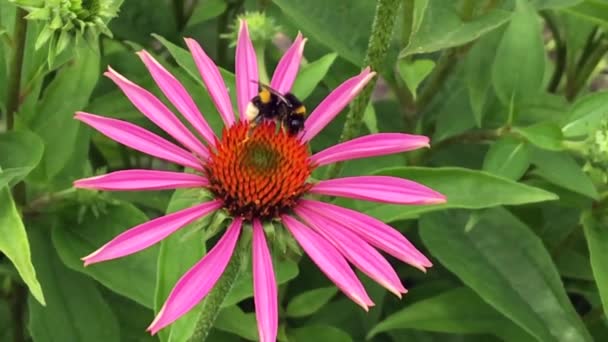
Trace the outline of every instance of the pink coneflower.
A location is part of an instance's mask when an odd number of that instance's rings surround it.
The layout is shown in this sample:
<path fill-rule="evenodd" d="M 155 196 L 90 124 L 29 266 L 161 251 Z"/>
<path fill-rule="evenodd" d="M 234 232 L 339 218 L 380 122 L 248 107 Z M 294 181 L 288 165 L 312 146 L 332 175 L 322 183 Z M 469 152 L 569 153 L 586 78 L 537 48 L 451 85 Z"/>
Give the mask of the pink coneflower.
<path fill-rule="evenodd" d="M 275 122 L 266 122 L 251 128 L 243 115 L 249 102 L 257 93 L 257 62 L 246 24 L 241 22 L 236 53 L 236 91 L 240 120 L 236 121 L 227 89 L 216 65 L 193 39 L 185 39 L 204 82 L 225 124 L 222 135 L 216 136 L 182 85 L 146 51 L 138 53 L 166 97 L 192 126 L 194 134 L 156 97 L 111 69 L 106 73 L 142 113 L 178 142 L 179 146 L 131 123 L 81 112 L 75 117 L 117 142 L 153 156 L 195 170 L 191 173 L 145 170 L 125 170 L 76 181 L 75 187 L 112 191 L 151 190 L 185 188 L 205 188 L 215 196 L 213 200 L 151 220 L 126 231 L 83 259 L 86 265 L 126 256 L 153 245 L 184 226 L 216 211 L 223 210 L 233 218 L 225 233 L 213 248 L 179 280 L 148 330 L 154 333 L 172 323 L 199 303 L 211 290 L 227 266 L 244 227 L 253 230 L 252 251 L 254 297 L 260 341 L 275 341 L 278 325 L 277 288 L 270 255 L 262 226 L 262 221 L 277 220 L 289 231 L 312 260 L 347 296 L 366 310 L 374 305 L 349 263 L 398 296 L 407 292 L 395 271 L 378 250 L 383 251 L 421 270 L 431 266 L 431 262 L 397 231 L 378 220 L 355 211 L 314 199 L 318 195 L 336 196 L 395 204 L 432 204 L 445 202 L 444 196 L 420 184 L 400 178 L 384 176 L 347 177 L 315 182 L 310 181 L 311 172 L 317 167 L 341 161 L 397 153 L 428 146 L 428 137 L 396 133 L 372 134 L 341 143 L 310 156 L 308 144 L 358 93 L 375 74 L 367 68 L 358 75 L 347 80 L 322 101 L 306 120 L 303 132 L 296 136 L 275 129 Z M 306 40 L 299 35 L 276 67 L 270 86 L 280 92 L 289 92 L 297 74 Z"/>

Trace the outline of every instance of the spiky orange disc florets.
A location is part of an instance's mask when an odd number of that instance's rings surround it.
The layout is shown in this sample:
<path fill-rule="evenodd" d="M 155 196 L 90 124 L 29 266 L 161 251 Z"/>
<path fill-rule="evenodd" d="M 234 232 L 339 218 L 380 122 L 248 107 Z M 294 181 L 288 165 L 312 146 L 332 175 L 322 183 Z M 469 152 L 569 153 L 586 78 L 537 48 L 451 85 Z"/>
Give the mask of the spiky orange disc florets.
<path fill-rule="evenodd" d="M 295 205 L 296 200 L 312 186 L 307 181 L 314 167 L 308 160 L 309 154 L 307 146 L 294 136 L 288 134 L 282 130 L 277 131 L 275 123 L 271 122 L 262 123 L 252 128 L 246 123 L 241 122 L 224 129 L 221 140 L 216 143 L 216 151 L 212 153 L 206 169 L 211 191 L 224 202 L 224 206 L 232 216 L 240 216 L 246 219 L 258 218 L 267 219 L 277 217 Z"/>

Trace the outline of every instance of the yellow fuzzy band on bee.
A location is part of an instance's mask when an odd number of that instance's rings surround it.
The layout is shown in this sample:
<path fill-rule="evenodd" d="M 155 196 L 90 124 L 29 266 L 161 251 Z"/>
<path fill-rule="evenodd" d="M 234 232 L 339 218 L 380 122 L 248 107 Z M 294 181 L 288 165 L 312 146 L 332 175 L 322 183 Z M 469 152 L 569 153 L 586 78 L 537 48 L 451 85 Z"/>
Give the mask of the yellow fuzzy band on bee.
<path fill-rule="evenodd" d="M 303 105 L 295 109 L 295 113 L 303 115 L 306 113 L 306 109 Z"/>
<path fill-rule="evenodd" d="M 259 94 L 260 99 L 262 103 L 266 104 L 270 102 L 271 98 L 271 93 L 266 89 L 262 89 Z"/>

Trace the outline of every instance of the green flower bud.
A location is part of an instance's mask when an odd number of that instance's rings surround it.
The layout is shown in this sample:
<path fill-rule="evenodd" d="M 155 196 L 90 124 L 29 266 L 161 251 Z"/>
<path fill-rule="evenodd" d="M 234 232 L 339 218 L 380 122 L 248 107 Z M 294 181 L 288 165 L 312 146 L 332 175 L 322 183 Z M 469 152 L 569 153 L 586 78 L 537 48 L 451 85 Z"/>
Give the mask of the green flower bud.
<path fill-rule="evenodd" d="M 119 8 L 123 0 L 9 0 L 29 12 L 26 19 L 45 23 L 35 43 L 35 48 L 38 49 L 49 42 L 49 64 L 52 64 L 53 59 L 69 46 L 78 44 L 81 39 L 93 46 L 100 33 L 111 37 L 111 33 L 107 26 L 110 19 L 116 16 Z"/>
<path fill-rule="evenodd" d="M 234 24 L 230 26 L 231 28 L 231 32 L 222 35 L 222 38 L 228 39 L 231 41 L 230 46 L 236 46 L 240 25 L 240 21 L 243 20 L 247 22 L 250 37 L 255 47 L 261 47 L 272 40 L 276 33 L 280 31 L 281 27 L 277 25 L 272 17 L 268 17 L 264 12 L 246 12 L 246 13 L 239 15 Z"/>

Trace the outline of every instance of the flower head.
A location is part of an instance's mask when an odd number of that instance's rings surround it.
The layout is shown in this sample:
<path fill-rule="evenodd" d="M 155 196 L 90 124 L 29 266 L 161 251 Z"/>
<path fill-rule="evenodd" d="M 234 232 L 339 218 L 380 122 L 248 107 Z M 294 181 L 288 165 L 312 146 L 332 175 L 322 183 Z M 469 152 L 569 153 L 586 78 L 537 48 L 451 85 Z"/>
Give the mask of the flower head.
<path fill-rule="evenodd" d="M 278 127 L 279 122 L 269 121 L 252 126 L 243 115 L 249 101 L 257 95 L 258 72 L 256 58 L 246 24 L 241 22 L 236 53 L 236 77 L 238 121 L 235 116 L 226 87 L 217 67 L 195 40 L 186 40 L 202 78 L 225 124 L 220 137 L 216 136 L 180 82 L 144 51 L 138 53 L 161 90 L 193 128 L 193 133 L 156 97 L 111 69 L 106 73 L 144 115 L 175 139 L 181 147 L 130 123 L 86 113 L 78 113 L 76 117 L 115 141 L 150 155 L 192 169 L 193 173 L 146 170 L 125 170 L 76 181 L 76 187 L 104 190 L 151 190 L 185 188 L 205 188 L 213 194 L 214 199 L 152 220 L 126 231 L 84 259 L 86 265 L 132 254 L 154 244 L 193 221 L 217 211 L 225 211 L 233 220 L 217 244 L 179 280 L 149 329 L 153 334 L 170 324 L 188 311 L 207 295 L 224 271 L 233 253 L 242 229 L 253 229 L 252 250 L 255 304 L 261 341 L 275 341 L 278 328 L 277 287 L 262 222 L 272 220 L 281 222 L 317 266 L 350 298 L 366 310 L 374 305 L 350 265 L 354 266 L 398 296 L 406 292 L 395 271 L 378 250 L 383 251 L 421 270 L 431 266 L 430 261 L 396 230 L 376 219 L 350 209 L 313 199 L 316 194 L 400 204 L 431 204 L 445 202 L 444 196 L 422 185 L 405 179 L 383 176 L 364 176 L 312 181 L 309 176 L 316 167 L 347 160 L 397 153 L 428 146 L 429 140 L 423 136 L 394 133 L 371 134 L 336 145 L 311 155 L 308 144 L 358 93 L 375 74 L 368 69 L 344 82 L 313 110 L 300 134 L 293 135 Z M 300 66 L 305 39 L 299 36 L 276 67 L 270 86 L 283 94 L 290 91 Z"/>

